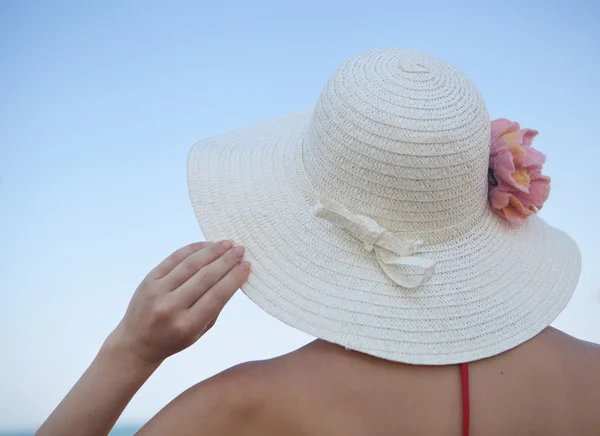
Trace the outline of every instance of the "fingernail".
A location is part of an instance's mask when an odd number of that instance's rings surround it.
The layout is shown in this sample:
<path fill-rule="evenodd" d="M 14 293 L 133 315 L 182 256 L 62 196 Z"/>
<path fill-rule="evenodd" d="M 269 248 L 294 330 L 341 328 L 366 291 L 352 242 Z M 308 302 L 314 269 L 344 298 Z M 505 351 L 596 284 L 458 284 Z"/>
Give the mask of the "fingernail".
<path fill-rule="evenodd" d="M 246 272 L 250 270 L 250 263 L 246 261 L 245 261 L 238 263 L 238 266 L 241 270 Z"/>
<path fill-rule="evenodd" d="M 223 248 L 227 250 L 231 248 L 233 245 L 232 241 L 228 240 L 223 240 L 225 241 L 221 241 L 220 244 Z"/>
<path fill-rule="evenodd" d="M 244 251 L 244 247 L 240 246 L 237 246 L 233 248 L 232 253 L 234 256 L 241 259 L 243 257 Z"/>
<path fill-rule="evenodd" d="M 204 241 L 200 242 L 200 248 L 205 248 L 208 244 L 209 246 L 209 242 L 207 241 Z"/>

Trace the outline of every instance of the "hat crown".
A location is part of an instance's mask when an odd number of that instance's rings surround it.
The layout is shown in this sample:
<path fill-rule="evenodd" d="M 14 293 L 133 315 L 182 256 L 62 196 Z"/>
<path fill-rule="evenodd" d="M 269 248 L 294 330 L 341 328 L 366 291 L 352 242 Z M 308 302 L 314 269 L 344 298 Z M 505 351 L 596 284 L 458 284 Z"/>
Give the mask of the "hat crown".
<path fill-rule="evenodd" d="M 487 177 L 490 143 L 490 120 L 484 101 L 467 76 L 444 61 L 421 52 L 403 49 L 381 49 L 356 56 L 345 63 L 331 76 L 320 97 L 303 141 L 302 162 L 308 177 L 319 195 L 338 201 L 359 214 L 367 215 L 389 230 L 403 234 L 408 238 L 422 239 L 427 243 L 439 243 L 453 238 L 469 230 L 487 207 Z"/>

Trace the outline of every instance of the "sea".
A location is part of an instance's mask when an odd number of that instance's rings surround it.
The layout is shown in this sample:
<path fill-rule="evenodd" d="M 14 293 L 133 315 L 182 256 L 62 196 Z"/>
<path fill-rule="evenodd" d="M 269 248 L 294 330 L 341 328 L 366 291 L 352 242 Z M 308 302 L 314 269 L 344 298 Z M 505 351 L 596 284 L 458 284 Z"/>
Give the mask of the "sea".
<path fill-rule="evenodd" d="M 109 436 L 133 436 L 142 426 L 117 426 L 110 432 Z M 30 430 L 28 431 L 0 431 L 0 436 L 33 436 L 36 430 Z"/>

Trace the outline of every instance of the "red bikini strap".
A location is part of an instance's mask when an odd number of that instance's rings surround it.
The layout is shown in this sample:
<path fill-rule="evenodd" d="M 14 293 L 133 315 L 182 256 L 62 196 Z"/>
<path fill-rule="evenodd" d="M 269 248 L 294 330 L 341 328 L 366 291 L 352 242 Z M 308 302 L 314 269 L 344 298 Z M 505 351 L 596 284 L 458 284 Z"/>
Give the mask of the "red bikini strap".
<path fill-rule="evenodd" d="M 463 436 L 469 436 L 470 425 L 469 388 L 469 382 L 468 363 L 463 363 L 459 366 L 461 367 L 462 389 L 462 399 L 463 421 Z"/>

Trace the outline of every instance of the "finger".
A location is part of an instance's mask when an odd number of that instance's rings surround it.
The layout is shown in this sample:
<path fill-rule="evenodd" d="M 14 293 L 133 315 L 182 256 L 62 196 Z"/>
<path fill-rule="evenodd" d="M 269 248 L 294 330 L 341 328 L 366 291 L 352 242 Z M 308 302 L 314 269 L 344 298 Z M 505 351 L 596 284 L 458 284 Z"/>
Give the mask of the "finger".
<path fill-rule="evenodd" d="M 167 287 L 170 291 L 175 290 L 181 286 L 192 277 L 208 265 L 223 255 L 233 245 L 231 241 L 223 241 L 211 244 L 200 250 L 190 255 L 172 269 L 167 275 L 163 277 Z"/>
<path fill-rule="evenodd" d="M 247 279 L 250 271 L 250 264 L 245 261 L 238 264 L 233 268 L 195 303 L 188 311 L 196 328 L 201 329 L 205 326 L 219 314 L 226 304 Z"/>
<path fill-rule="evenodd" d="M 177 306 L 184 308 L 189 308 L 206 292 L 218 282 L 233 268 L 242 261 L 244 253 L 244 248 L 240 246 L 236 246 L 220 257 L 204 267 L 172 293 L 178 299 Z"/>
<path fill-rule="evenodd" d="M 154 279 L 162 278 L 175 268 L 180 263 L 189 256 L 207 246 L 210 242 L 204 241 L 190 244 L 177 250 L 166 258 L 149 273 L 148 276 Z"/>

